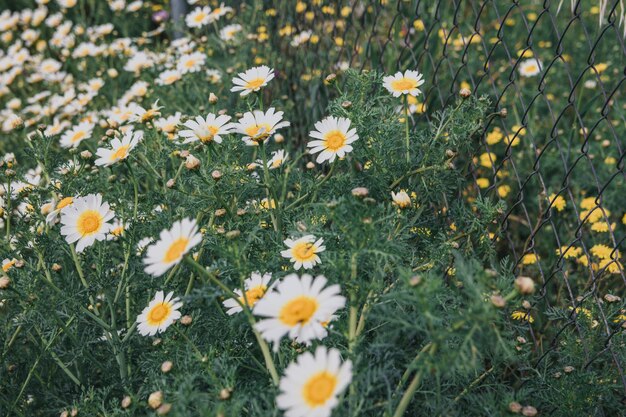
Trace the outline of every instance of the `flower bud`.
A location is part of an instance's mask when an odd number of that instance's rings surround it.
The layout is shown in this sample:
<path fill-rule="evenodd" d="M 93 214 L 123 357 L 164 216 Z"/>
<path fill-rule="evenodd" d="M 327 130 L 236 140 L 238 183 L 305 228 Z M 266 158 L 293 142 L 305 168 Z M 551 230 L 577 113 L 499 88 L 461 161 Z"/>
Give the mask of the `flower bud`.
<path fill-rule="evenodd" d="M 365 197 L 369 194 L 369 190 L 365 187 L 357 187 L 353 189 L 352 190 L 351 192 L 354 197 Z"/>
<path fill-rule="evenodd" d="M 530 278 L 528 277 L 520 276 L 515 279 L 515 286 L 519 293 L 524 295 L 531 294 L 533 293 L 535 289 L 535 285 L 534 281 Z"/>
<path fill-rule="evenodd" d="M 494 306 L 498 308 L 502 308 L 506 305 L 506 301 L 502 296 L 498 294 L 495 294 L 491 296 L 491 302 Z"/>
<path fill-rule="evenodd" d="M 209 102 L 210 104 L 214 104 L 217 103 L 218 99 L 218 98 L 214 93 L 210 93 L 209 98 Z"/>
<path fill-rule="evenodd" d="M 528 405 L 526 406 L 524 406 L 522 410 L 522 415 L 526 417 L 533 417 L 537 415 L 537 410 L 535 407 Z"/>
<path fill-rule="evenodd" d="M 152 393 L 151 393 L 148 399 L 148 403 L 151 408 L 155 410 L 161 406 L 163 399 L 163 393 L 160 391 L 156 391 Z"/>
<path fill-rule="evenodd" d="M 211 174 L 212 178 L 216 181 L 220 180 L 222 177 L 222 173 L 218 170 L 213 170 Z"/>
<path fill-rule="evenodd" d="M 462 88 L 459 93 L 462 98 L 467 98 L 471 95 L 471 91 L 467 88 Z"/>
<path fill-rule="evenodd" d="M 157 410 L 157 415 L 165 415 L 169 413 L 171 411 L 172 405 L 168 403 L 161 405 Z"/>
<path fill-rule="evenodd" d="M 510 402 L 508 406 L 510 411 L 517 414 L 518 413 L 522 410 L 522 406 L 520 403 L 516 402 Z"/>
<path fill-rule="evenodd" d="M 174 179 L 172 178 L 170 178 L 166 183 L 166 187 L 168 188 L 172 188 L 174 187 L 176 183 Z"/>
<path fill-rule="evenodd" d="M 80 153 L 80 157 L 83 159 L 90 159 L 92 157 L 92 153 L 90 152 L 91 151 L 85 150 Z"/>
<path fill-rule="evenodd" d="M 167 373 L 170 372 L 173 366 L 173 364 L 172 362 L 168 360 L 169 361 L 164 361 L 161 365 L 161 370 L 163 373 Z"/>
<path fill-rule="evenodd" d="M 1 277 L 0 278 L 0 289 L 7 289 L 10 285 L 11 283 L 10 278 L 6 277 L 7 276 L 3 276 Z"/>
<path fill-rule="evenodd" d="M 192 317 L 189 315 L 185 315 L 181 317 L 180 322 L 183 325 L 187 326 L 191 324 L 192 322 Z"/>
<path fill-rule="evenodd" d="M 131 405 L 132 401 L 131 397 L 130 396 L 126 396 L 122 399 L 121 403 L 121 407 L 125 409 L 129 407 Z"/>
<path fill-rule="evenodd" d="M 222 400 L 226 400 L 230 398 L 232 391 L 232 389 L 230 388 L 225 388 L 221 390 L 219 394 L 219 398 Z"/>
<path fill-rule="evenodd" d="M 190 170 L 197 169 L 200 165 L 200 160 L 194 156 L 192 155 L 188 155 L 185 160 L 185 164 L 186 168 Z"/>

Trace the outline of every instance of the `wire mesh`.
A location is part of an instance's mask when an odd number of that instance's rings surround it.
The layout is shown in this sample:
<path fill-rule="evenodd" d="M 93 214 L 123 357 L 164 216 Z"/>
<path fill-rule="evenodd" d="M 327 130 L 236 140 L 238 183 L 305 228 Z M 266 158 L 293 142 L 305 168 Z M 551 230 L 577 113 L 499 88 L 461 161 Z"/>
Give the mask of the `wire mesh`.
<path fill-rule="evenodd" d="M 512 258 L 516 275 L 531 275 L 541 288 L 525 311 L 536 318 L 536 324 L 526 324 L 534 344 L 537 368 L 560 348 L 560 338 L 572 328 L 581 342 L 586 367 L 598 360 L 611 361 L 617 373 L 617 383 L 626 394 L 626 380 L 619 352 L 624 350 L 623 342 L 616 342 L 614 336 L 623 331 L 623 310 L 609 308 L 608 295 L 623 291 L 626 280 L 619 250 L 626 240 L 624 212 L 624 139 L 626 119 L 622 97 L 626 75 L 626 51 L 621 24 L 624 12 L 619 0 L 594 2 L 578 0 L 573 2 L 477 0 L 367 2 L 337 1 L 328 13 L 338 13 L 345 17 L 326 29 L 339 47 L 331 63 L 321 58 L 311 66 L 328 72 L 321 63 L 387 72 L 416 68 L 425 75 L 423 103 L 417 105 L 415 119 L 424 118 L 455 100 L 461 87 L 492 98 L 495 117 L 487 117 L 482 134 L 482 155 L 477 157 L 471 174 L 476 182 L 472 194 L 505 200 L 508 206 L 492 236 L 501 256 Z M 585 332 L 580 321 L 591 317 L 603 340 L 598 344 L 598 333 Z M 567 312 L 564 321 L 551 322 L 547 317 L 557 309 Z M 304 26 L 295 15 L 286 20 L 301 32 Z M 307 46 L 326 58 L 327 52 L 320 44 Z M 321 90 L 311 96 L 321 100 Z M 561 328 L 547 331 L 556 322 Z M 278 30 L 287 23 L 277 22 Z"/>

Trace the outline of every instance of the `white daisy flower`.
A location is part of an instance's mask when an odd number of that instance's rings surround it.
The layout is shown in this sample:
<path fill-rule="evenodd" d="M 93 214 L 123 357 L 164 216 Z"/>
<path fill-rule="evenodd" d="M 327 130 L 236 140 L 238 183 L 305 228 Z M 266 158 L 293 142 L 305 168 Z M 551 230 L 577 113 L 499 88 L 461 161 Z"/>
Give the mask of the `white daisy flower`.
<path fill-rule="evenodd" d="M 307 143 L 307 147 L 311 148 L 311 154 L 320 153 L 315 162 L 320 163 L 326 161 L 333 162 L 337 156 L 342 159 L 346 154 L 354 149 L 350 144 L 359 139 L 355 129 L 350 129 L 351 120 L 344 118 L 338 118 L 330 116 L 314 124 L 317 130 L 309 132 L 309 136 L 315 139 Z"/>
<path fill-rule="evenodd" d="M 53 204 L 53 208 L 48 214 L 46 218 L 46 223 L 50 225 L 54 224 L 58 216 L 64 208 L 68 207 L 72 205 L 75 198 L 71 196 L 67 197 L 61 199 L 56 205 Z"/>
<path fill-rule="evenodd" d="M 242 26 L 238 24 L 232 24 L 226 26 L 220 30 L 219 35 L 221 40 L 226 41 L 226 42 L 231 40 L 234 39 L 235 35 L 242 30 Z"/>
<path fill-rule="evenodd" d="M 423 75 L 417 71 L 411 70 L 406 70 L 404 74 L 398 71 L 396 74 L 384 77 L 383 80 L 383 85 L 394 97 L 398 97 L 403 94 L 408 94 L 413 96 L 417 96 L 421 94 L 420 86 L 424 84 Z"/>
<path fill-rule="evenodd" d="M 288 249 L 281 251 L 282 257 L 291 259 L 289 261 L 294 263 L 294 269 L 299 270 L 302 266 L 305 269 L 310 269 L 322 261 L 317 254 L 324 251 L 326 249 L 323 245 L 323 238 L 316 240 L 315 236 L 311 235 L 307 235 L 295 240 L 287 239 L 283 242 L 288 246 Z"/>
<path fill-rule="evenodd" d="M 339 350 L 333 348 L 328 349 L 324 346 L 319 346 L 316 350 L 314 355 L 309 352 L 302 354 L 286 368 L 285 375 L 281 378 L 279 387 L 281 392 L 276 399 L 278 408 L 285 410 L 286 417 L 330 417 L 333 409 L 339 404 L 338 397 L 350 384 L 352 376 L 352 362 L 348 360 L 342 363 Z"/>
<path fill-rule="evenodd" d="M 102 196 L 99 194 L 91 194 L 84 197 L 75 198 L 72 205 L 65 207 L 61 213 L 61 234 L 65 236 L 66 241 L 71 244 L 77 241 L 76 251 L 81 252 L 87 247 L 91 246 L 96 240 L 101 241 L 106 238 L 106 235 L 110 230 L 112 224 L 106 223 L 114 217 L 114 212 L 110 210 L 107 202 L 102 203 Z"/>
<path fill-rule="evenodd" d="M 179 136 L 185 139 L 183 143 L 190 143 L 199 141 L 206 144 L 214 141 L 217 143 L 222 143 L 222 139 L 221 135 L 231 134 L 232 125 L 229 122 L 232 116 L 224 115 L 217 116 L 210 112 L 205 118 L 198 116 L 193 120 L 186 121 L 183 125 L 189 129 L 185 130 L 180 130 L 178 133 Z"/>
<path fill-rule="evenodd" d="M 7 258 L 2 261 L 2 268 L 3 272 L 7 272 L 13 267 L 14 267 L 17 261 L 18 260 L 14 258 L 10 259 Z"/>
<path fill-rule="evenodd" d="M 525 60 L 519 64 L 519 72 L 521 76 L 526 77 L 532 77 L 538 75 L 541 71 L 542 64 L 538 59 L 534 58 L 530 58 Z"/>
<path fill-rule="evenodd" d="M 258 272 L 253 272 L 250 277 L 244 281 L 245 297 L 240 289 L 233 290 L 239 296 L 238 300 L 232 299 L 228 299 L 223 302 L 224 307 L 228 309 L 226 314 L 233 315 L 242 311 L 243 311 L 241 304 L 246 304 L 252 309 L 256 304 L 264 295 L 267 291 L 273 274 L 269 273 L 262 275 Z"/>
<path fill-rule="evenodd" d="M 94 161 L 96 166 L 109 166 L 115 163 L 126 159 L 143 137 L 143 131 L 138 131 L 136 132 L 130 131 L 123 136 L 122 140 L 115 138 L 110 141 L 111 147 L 110 149 L 102 148 L 97 148 L 96 155 L 100 157 Z"/>
<path fill-rule="evenodd" d="M 82 141 L 91 137 L 94 128 L 94 124 L 89 122 L 84 122 L 73 127 L 62 135 L 60 141 L 60 145 L 65 148 L 76 148 L 80 143 Z"/>
<path fill-rule="evenodd" d="M 150 108 L 146 109 L 139 105 L 135 104 L 132 107 L 133 114 L 130 116 L 129 121 L 133 123 L 141 123 L 145 124 L 146 122 L 150 121 L 156 117 L 158 117 L 162 114 L 158 111 L 164 107 L 162 106 L 158 106 L 158 98 Z"/>
<path fill-rule="evenodd" d="M 116 219 L 114 219 L 109 232 L 106 237 L 107 240 L 117 240 L 121 235 L 122 237 L 125 231 L 129 226 L 129 224 L 125 224 L 122 220 Z"/>
<path fill-rule="evenodd" d="M 172 324 L 182 316 L 178 310 L 182 305 L 178 298 L 173 298 L 173 292 L 168 293 L 164 298 L 164 291 L 158 291 L 153 299 L 137 318 L 138 327 L 137 328 L 139 333 L 144 336 L 151 336 L 164 331 Z"/>
<path fill-rule="evenodd" d="M 206 57 L 203 53 L 195 52 L 196 53 L 186 54 L 181 56 L 177 64 L 177 70 L 183 74 L 197 72 L 201 70 L 205 63 Z"/>
<path fill-rule="evenodd" d="M 158 78 L 155 82 L 159 85 L 170 85 L 182 78 L 182 75 L 180 71 L 176 69 L 172 70 L 166 70 L 159 74 Z"/>
<path fill-rule="evenodd" d="M 340 295 L 341 289 L 336 283 L 325 288 L 328 279 L 321 275 L 314 279 L 311 275 L 305 274 L 301 277 L 296 274 L 290 274 L 280 281 L 257 302 L 254 308 L 254 314 L 261 317 L 266 317 L 256 323 L 255 327 L 266 340 L 273 343 L 274 351 L 278 350 L 280 340 L 286 333 L 291 340 L 297 339 L 302 343 L 309 344 L 312 340 L 323 339 L 327 334 L 326 324 L 330 317 L 339 309 L 344 307 L 346 299 Z"/>
<path fill-rule="evenodd" d="M 245 96 L 253 92 L 259 91 L 261 87 L 267 86 L 265 85 L 275 77 L 274 70 L 264 65 L 258 67 L 254 67 L 242 73 L 238 73 L 238 77 L 233 78 L 234 87 L 231 88 L 230 92 L 237 92 L 241 91 L 240 95 Z"/>
<path fill-rule="evenodd" d="M 145 272 L 154 276 L 161 276 L 169 269 L 180 262 L 185 254 L 201 242 L 202 236 L 198 231 L 198 227 L 195 220 L 186 218 L 181 221 L 175 222 L 170 230 L 164 229 L 160 234 L 160 239 L 155 243 L 147 248 L 146 256 L 143 261 L 146 266 Z"/>
<path fill-rule="evenodd" d="M 269 108 L 265 113 L 259 110 L 252 112 L 246 112 L 238 122 L 232 125 L 236 132 L 244 135 L 243 139 L 245 143 L 254 144 L 258 144 L 259 142 L 266 141 L 279 129 L 290 125 L 289 121 L 282 121 L 283 111 L 275 112 L 275 108 Z"/>
<path fill-rule="evenodd" d="M 395 204 L 398 208 L 403 209 L 411 206 L 411 199 L 410 197 L 405 190 L 402 190 L 397 193 L 391 192 L 393 202 L 394 206 Z"/>
<path fill-rule="evenodd" d="M 199 28 L 208 24 L 211 22 L 211 8 L 207 6 L 196 8 L 190 13 L 186 16 L 185 21 L 188 27 L 193 28 Z"/>
<path fill-rule="evenodd" d="M 275 169 L 280 167 L 288 158 L 288 153 L 287 153 L 283 150 L 280 150 L 272 152 L 272 156 L 271 158 L 267 163 L 269 169 Z"/>

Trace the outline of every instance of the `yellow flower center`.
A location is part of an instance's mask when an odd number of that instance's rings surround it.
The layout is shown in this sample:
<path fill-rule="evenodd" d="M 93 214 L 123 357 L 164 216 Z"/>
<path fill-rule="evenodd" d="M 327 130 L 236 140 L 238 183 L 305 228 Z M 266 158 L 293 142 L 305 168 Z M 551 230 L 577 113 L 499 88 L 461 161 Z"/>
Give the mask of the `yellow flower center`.
<path fill-rule="evenodd" d="M 246 300 L 249 306 L 255 305 L 257 301 L 261 299 L 265 293 L 267 288 L 267 287 L 262 285 L 260 286 L 254 287 L 246 291 L 245 296 L 245 300 L 244 297 L 240 297 L 240 302 L 245 304 Z"/>
<path fill-rule="evenodd" d="M 316 299 L 306 296 L 300 296 L 290 301 L 283 306 L 280 312 L 279 319 L 285 324 L 291 327 L 301 324 L 306 324 L 312 317 L 318 308 L 318 303 Z"/>
<path fill-rule="evenodd" d="M 153 307 L 150 311 L 147 317 L 148 324 L 153 326 L 160 324 L 170 315 L 171 309 L 169 303 L 161 302 Z"/>
<path fill-rule="evenodd" d="M 186 249 L 188 244 L 188 238 L 179 238 L 172 243 L 168 249 L 162 262 L 168 263 L 173 262 L 181 258 L 183 253 Z"/>
<path fill-rule="evenodd" d="M 205 13 L 201 12 L 194 17 L 195 24 L 196 23 L 200 23 L 204 20 L 207 15 Z"/>
<path fill-rule="evenodd" d="M 208 130 L 207 134 L 202 135 L 198 135 L 199 140 L 203 143 L 207 143 L 212 141 L 215 135 L 219 132 L 219 128 L 215 126 L 211 125 L 212 126 L 207 126 L 207 130 Z"/>
<path fill-rule="evenodd" d="M 391 84 L 392 89 L 396 91 L 403 91 L 410 90 L 417 87 L 417 80 L 403 77 L 402 79 L 392 81 Z"/>
<path fill-rule="evenodd" d="M 57 210 L 60 210 L 73 203 L 73 197 L 66 197 L 59 201 L 59 202 L 57 206 Z"/>
<path fill-rule="evenodd" d="M 123 226 L 119 226 L 112 230 L 111 231 L 110 233 L 115 236 L 121 236 L 123 232 L 124 229 Z"/>
<path fill-rule="evenodd" d="M 268 137 L 271 130 L 271 126 L 267 123 L 263 123 L 248 127 L 245 131 L 247 135 L 251 137 L 254 140 L 258 141 L 263 140 Z"/>
<path fill-rule="evenodd" d="M 535 72 L 539 69 L 538 68 L 536 65 L 532 64 L 532 65 L 527 66 L 525 70 L 526 73 L 530 73 Z"/>
<path fill-rule="evenodd" d="M 322 371 L 312 376 L 304 385 L 302 395 L 307 404 L 311 407 L 316 407 L 324 405 L 333 395 L 338 381 L 336 376 L 326 371 Z"/>
<path fill-rule="evenodd" d="M 116 161 L 121 160 L 126 158 L 128 154 L 129 145 L 124 145 L 120 147 L 111 155 L 111 161 Z"/>
<path fill-rule="evenodd" d="M 86 132 L 84 131 L 80 131 L 75 133 L 74 134 L 70 140 L 73 144 L 74 143 L 81 140 L 86 136 Z"/>
<path fill-rule="evenodd" d="M 141 116 L 141 120 L 139 120 L 143 123 L 147 123 L 146 122 L 151 120 L 160 114 L 157 109 L 149 109 Z"/>
<path fill-rule="evenodd" d="M 185 65 L 186 68 L 191 68 L 195 65 L 196 61 L 192 59 L 190 59 L 186 61 L 184 65 Z"/>
<path fill-rule="evenodd" d="M 77 227 L 78 231 L 83 237 L 97 233 L 100 229 L 103 223 L 101 214 L 96 210 L 87 210 L 80 214 L 77 223 Z"/>
<path fill-rule="evenodd" d="M 312 243 L 303 242 L 301 243 L 297 243 L 292 249 L 293 257 L 297 260 L 302 262 L 307 261 L 313 259 L 316 253 L 315 248 Z"/>
<path fill-rule="evenodd" d="M 334 130 L 327 132 L 324 136 L 327 150 L 328 149 L 335 152 L 342 148 L 345 144 L 346 140 L 346 135 L 342 132 L 338 130 Z"/>
<path fill-rule="evenodd" d="M 246 89 L 254 90 L 260 88 L 263 84 L 265 82 L 265 78 L 257 78 L 250 81 L 249 80 L 245 86 Z"/>

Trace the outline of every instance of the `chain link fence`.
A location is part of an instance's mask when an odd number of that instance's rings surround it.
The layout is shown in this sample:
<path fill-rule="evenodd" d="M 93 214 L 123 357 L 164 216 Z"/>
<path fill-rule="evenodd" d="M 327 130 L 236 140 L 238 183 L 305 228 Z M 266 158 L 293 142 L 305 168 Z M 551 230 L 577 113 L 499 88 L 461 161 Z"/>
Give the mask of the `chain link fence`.
<path fill-rule="evenodd" d="M 320 60 L 307 63 L 313 75 L 323 75 L 340 68 L 373 69 L 388 73 L 414 68 L 425 74 L 424 95 L 412 107 L 416 124 L 454 101 L 462 88 L 469 88 L 474 94 L 491 96 L 494 116 L 486 119 L 482 136 L 482 146 L 471 172 L 475 185 L 464 197 L 502 199 L 508 204 L 491 236 L 501 257 L 512 261 L 515 274 L 531 276 L 540 288 L 531 302 L 519 308 L 525 313 L 521 320 L 533 342 L 537 370 L 558 355 L 565 334 L 574 334 L 580 345 L 585 368 L 598 361 L 609 362 L 616 372 L 615 384 L 626 395 L 623 330 L 626 318 L 622 298 L 626 282 L 620 251 L 626 239 L 626 195 L 624 167 L 626 128 L 626 107 L 622 97 L 626 86 L 626 50 L 624 38 L 624 4 L 621 0 L 535 1 L 470 0 L 339 2 L 319 9 L 277 6 L 283 12 L 268 33 L 276 32 L 275 49 L 285 54 L 283 35 L 307 34 L 307 42 L 292 49 L 295 61 L 300 48 L 313 49 Z M 293 87 L 294 94 L 305 89 L 310 96 L 309 117 L 314 119 L 324 110 L 324 90 L 304 83 Z M 320 25 L 335 45 L 311 42 L 307 29 L 322 17 Z M 342 17 L 323 20 L 325 14 Z M 298 79 L 301 74 L 289 74 L 289 79 Z"/>

